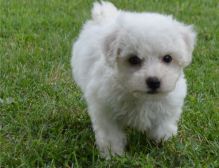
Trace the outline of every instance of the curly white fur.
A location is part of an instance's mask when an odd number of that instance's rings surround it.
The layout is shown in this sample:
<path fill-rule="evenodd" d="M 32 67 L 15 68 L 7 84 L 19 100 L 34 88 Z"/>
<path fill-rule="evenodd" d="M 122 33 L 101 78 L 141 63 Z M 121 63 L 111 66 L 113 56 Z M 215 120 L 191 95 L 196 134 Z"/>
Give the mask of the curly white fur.
<path fill-rule="evenodd" d="M 186 83 L 182 69 L 191 63 L 192 53 L 195 42 L 195 33 L 192 28 L 177 21 L 170 16 L 153 13 L 137 13 L 118 10 L 114 5 L 108 2 L 101 3 L 95 3 L 92 12 L 92 19 L 86 22 L 76 42 L 74 43 L 71 63 L 72 65 L 74 78 L 84 94 L 86 100 L 88 105 L 88 111 L 91 118 L 97 145 L 103 156 L 107 156 L 116 154 L 120 155 L 123 154 L 126 143 L 126 137 L 123 128 L 129 126 L 145 132 L 156 141 L 166 140 L 177 133 L 177 121 L 179 120 L 186 93 Z M 150 76 L 156 77 L 161 81 L 161 85 L 156 94 L 149 94 L 150 88 L 147 87 L 145 80 Z M 130 66 L 127 60 L 133 54 L 138 56 L 144 62 L 138 67 Z M 173 61 L 169 64 L 162 62 L 162 57 L 165 55 L 172 55 Z"/>

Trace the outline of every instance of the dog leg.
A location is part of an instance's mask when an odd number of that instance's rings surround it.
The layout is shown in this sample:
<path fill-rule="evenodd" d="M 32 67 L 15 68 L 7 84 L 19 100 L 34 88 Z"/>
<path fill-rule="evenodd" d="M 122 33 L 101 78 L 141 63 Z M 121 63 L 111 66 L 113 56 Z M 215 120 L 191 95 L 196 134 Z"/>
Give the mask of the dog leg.
<path fill-rule="evenodd" d="M 97 105 L 92 104 L 92 108 L 89 108 L 89 113 L 91 117 L 94 132 L 95 132 L 96 143 L 100 151 L 102 156 L 106 158 L 110 158 L 110 156 L 118 155 L 122 155 L 124 153 L 124 149 L 126 144 L 126 137 L 120 125 L 114 120 L 110 117 L 109 112 L 104 111 L 105 107 L 101 107 Z"/>
<path fill-rule="evenodd" d="M 157 121 L 156 123 L 160 123 L 155 126 L 152 126 L 152 127 L 149 132 L 150 137 L 155 140 L 155 141 L 159 143 L 159 142 L 168 140 L 168 139 L 177 134 L 177 121 L 178 121 L 177 117 L 178 115 L 170 119 L 171 118 L 166 118 L 162 120 Z"/>

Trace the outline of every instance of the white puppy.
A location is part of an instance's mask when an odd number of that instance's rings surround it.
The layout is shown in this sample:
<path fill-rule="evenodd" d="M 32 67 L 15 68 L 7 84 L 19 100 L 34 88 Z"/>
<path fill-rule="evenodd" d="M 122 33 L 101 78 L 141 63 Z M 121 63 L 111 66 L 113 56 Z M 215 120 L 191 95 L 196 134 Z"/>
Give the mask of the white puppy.
<path fill-rule="evenodd" d="M 80 86 L 88 105 L 88 111 L 92 121 L 93 129 L 95 133 L 96 143 L 103 156 L 115 155 L 116 154 L 120 155 L 124 152 L 124 148 L 126 144 L 126 137 L 123 128 L 129 126 L 145 132 L 151 138 L 158 142 L 162 140 L 166 140 L 177 133 L 177 121 L 179 120 L 186 93 L 186 81 L 184 77 L 183 68 L 190 64 L 196 35 L 191 26 L 185 25 L 168 16 L 155 13 L 137 13 L 118 10 L 114 5 L 108 2 L 95 3 L 92 12 L 92 19 L 86 22 L 77 40 L 74 44 L 72 58 L 71 62 L 75 81 Z"/>

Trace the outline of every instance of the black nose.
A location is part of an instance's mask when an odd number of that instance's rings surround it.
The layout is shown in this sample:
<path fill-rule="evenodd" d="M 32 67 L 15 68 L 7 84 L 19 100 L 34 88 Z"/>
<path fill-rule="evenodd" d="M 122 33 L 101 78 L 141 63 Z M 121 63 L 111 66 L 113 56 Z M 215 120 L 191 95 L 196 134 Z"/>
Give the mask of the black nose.
<path fill-rule="evenodd" d="M 160 86 L 160 80 L 158 78 L 154 77 L 150 77 L 146 79 L 146 83 L 149 88 L 153 90 L 155 90 L 159 88 Z"/>

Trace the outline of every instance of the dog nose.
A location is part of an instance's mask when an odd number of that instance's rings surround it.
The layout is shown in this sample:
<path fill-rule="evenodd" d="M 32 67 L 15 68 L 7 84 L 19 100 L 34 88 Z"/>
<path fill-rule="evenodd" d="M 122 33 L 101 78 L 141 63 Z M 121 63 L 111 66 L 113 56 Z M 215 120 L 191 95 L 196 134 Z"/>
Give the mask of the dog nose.
<path fill-rule="evenodd" d="M 160 86 L 160 80 L 156 77 L 150 77 L 146 79 L 146 83 L 149 88 L 153 90 L 155 90 L 159 88 Z"/>

